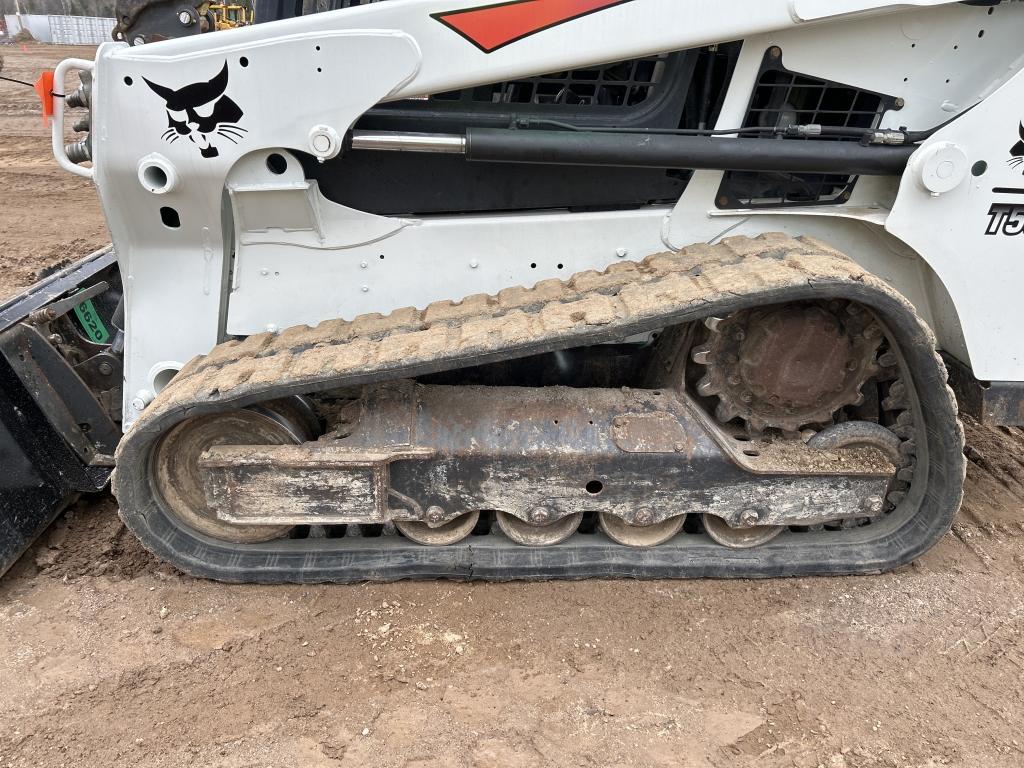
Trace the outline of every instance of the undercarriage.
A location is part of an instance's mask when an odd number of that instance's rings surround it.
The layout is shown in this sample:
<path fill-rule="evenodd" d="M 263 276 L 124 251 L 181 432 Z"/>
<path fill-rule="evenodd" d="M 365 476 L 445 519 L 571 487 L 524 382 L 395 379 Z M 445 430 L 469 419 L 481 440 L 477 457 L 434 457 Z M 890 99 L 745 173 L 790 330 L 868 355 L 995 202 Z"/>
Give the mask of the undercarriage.
<path fill-rule="evenodd" d="M 489 579 L 795 575 L 875 572 L 911 561 L 946 531 L 959 505 L 964 463 L 955 403 L 929 332 L 902 298 L 834 250 L 813 241 L 767 236 L 693 248 L 613 269 L 428 307 L 286 330 L 223 345 L 185 368 L 120 443 L 114 487 L 125 521 L 150 549 L 191 573 L 229 581 L 347 581 L 429 577 Z M 767 375 L 766 359 L 790 354 L 780 375 Z"/>

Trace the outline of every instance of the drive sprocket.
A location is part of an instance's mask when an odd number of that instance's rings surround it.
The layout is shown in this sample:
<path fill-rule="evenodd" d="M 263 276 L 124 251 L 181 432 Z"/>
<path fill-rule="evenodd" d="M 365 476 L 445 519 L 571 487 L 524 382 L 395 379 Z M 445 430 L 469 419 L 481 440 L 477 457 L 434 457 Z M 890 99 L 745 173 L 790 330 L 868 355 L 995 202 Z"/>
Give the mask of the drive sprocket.
<path fill-rule="evenodd" d="M 884 336 L 881 326 L 861 306 L 845 301 L 795 303 L 745 310 L 723 318 L 709 318 L 707 341 L 693 349 L 692 360 L 706 369 L 696 388 L 701 396 L 718 398 L 715 416 L 722 424 L 741 418 L 753 433 L 772 428 L 795 433 L 805 426 L 828 425 L 838 410 L 863 403 L 862 386 L 878 372 L 877 355 Z"/>

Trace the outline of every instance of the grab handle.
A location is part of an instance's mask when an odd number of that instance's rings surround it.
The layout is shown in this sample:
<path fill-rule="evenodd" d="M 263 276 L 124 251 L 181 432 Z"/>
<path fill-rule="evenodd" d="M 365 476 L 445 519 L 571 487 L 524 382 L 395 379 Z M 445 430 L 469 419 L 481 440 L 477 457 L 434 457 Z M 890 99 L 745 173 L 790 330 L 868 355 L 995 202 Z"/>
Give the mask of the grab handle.
<path fill-rule="evenodd" d="M 51 136 L 52 150 L 57 163 L 65 170 L 77 175 L 87 178 L 92 179 L 95 171 L 94 167 L 84 167 L 75 163 L 69 158 L 64 141 L 64 116 L 65 100 L 63 96 L 53 96 L 53 115 L 51 119 Z M 54 72 L 54 89 L 63 89 L 68 71 L 94 71 L 94 61 L 72 58 L 61 61 L 57 66 Z"/>

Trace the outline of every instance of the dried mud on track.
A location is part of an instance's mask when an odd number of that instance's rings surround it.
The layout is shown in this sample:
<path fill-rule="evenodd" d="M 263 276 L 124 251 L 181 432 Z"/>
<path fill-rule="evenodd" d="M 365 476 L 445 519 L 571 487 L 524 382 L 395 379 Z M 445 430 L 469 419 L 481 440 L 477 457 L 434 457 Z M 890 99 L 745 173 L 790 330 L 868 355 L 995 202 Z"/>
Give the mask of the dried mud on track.
<path fill-rule="evenodd" d="M 121 526 L 113 500 L 103 496 L 76 505 L 0 584 L 0 766 L 373 766 L 402 768 L 586 766 L 908 768 L 1024 766 L 1024 431 L 984 429 L 968 422 L 969 467 L 966 503 L 952 534 L 914 566 L 879 577 L 761 582 L 609 582 L 514 584 L 409 583 L 344 587 L 228 586 L 187 578 L 153 560 Z M 0 296 L 32 281 L 36 270 L 102 245 L 105 231 L 90 186 L 55 169 L 29 97 L 2 84 L 0 88 Z M 75 51 L 32 46 L 0 49 L 10 76 L 34 79 L 35 70 Z"/>

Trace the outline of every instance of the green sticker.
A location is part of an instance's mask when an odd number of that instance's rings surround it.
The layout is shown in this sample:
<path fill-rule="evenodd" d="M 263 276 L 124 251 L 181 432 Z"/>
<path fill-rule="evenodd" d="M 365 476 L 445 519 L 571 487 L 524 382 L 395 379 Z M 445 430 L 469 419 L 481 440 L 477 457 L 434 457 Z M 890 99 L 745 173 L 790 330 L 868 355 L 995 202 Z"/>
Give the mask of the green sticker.
<path fill-rule="evenodd" d="M 99 344 L 104 344 L 110 339 L 110 333 L 96 311 L 91 298 L 87 300 L 76 306 L 74 310 L 77 317 L 88 338 L 93 342 Z"/>

